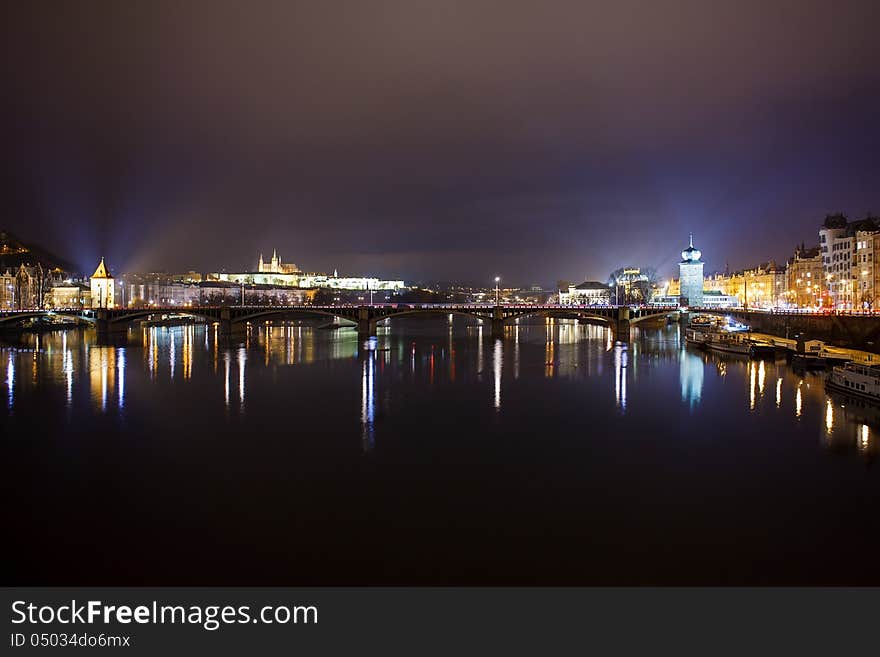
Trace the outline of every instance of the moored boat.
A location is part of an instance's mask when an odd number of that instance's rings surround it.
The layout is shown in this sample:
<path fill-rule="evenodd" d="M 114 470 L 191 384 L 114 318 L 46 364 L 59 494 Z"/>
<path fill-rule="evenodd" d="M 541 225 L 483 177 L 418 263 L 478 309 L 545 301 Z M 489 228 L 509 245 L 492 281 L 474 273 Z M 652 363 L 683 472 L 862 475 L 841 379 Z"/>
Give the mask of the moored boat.
<path fill-rule="evenodd" d="M 791 360 L 793 365 L 807 369 L 824 369 L 850 362 L 851 357 L 844 353 L 830 351 L 826 346 L 824 342 L 817 340 L 806 341 L 799 339 L 796 346 L 796 351 L 792 355 Z"/>
<path fill-rule="evenodd" d="M 769 342 L 765 342 L 756 340 L 750 340 L 752 348 L 751 353 L 754 356 L 762 358 L 765 357 L 775 357 L 779 351 L 779 347 L 776 345 Z"/>
<path fill-rule="evenodd" d="M 689 327 L 697 329 L 707 329 L 718 324 L 719 318 L 711 315 L 699 315 L 699 314 L 690 318 Z"/>
<path fill-rule="evenodd" d="M 826 387 L 839 390 L 855 395 L 871 399 L 880 402 L 880 367 L 859 364 L 850 362 L 844 365 L 834 366 L 826 379 Z"/>
<path fill-rule="evenodd" d="M 742 334 L 723 331 L 714 331 L 707 334 L 706 348 L 715 351 L 749 356 L 753 353 L 751 341 L 746 338 Z"/>
<path fill-rule="evenodd" d="M 697 328 L 688 327 L 685 332 L 685 340 L 687 344 L 703 348 L 705 347 L 708 337 L 708 332 Z"/>

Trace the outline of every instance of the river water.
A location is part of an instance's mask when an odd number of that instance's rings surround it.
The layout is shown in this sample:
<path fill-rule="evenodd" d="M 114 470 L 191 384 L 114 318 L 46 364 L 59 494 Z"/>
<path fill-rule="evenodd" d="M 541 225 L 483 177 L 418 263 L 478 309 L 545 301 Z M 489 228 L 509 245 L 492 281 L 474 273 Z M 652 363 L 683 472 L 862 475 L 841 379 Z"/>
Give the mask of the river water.
<path fill-rule="evenodd" d="M 785 363 L 711 355 L 687 348 L 677 325 L 635 330 L 631 344 L 616 346 L 606 328 L 563 321 L 511 326 L 504 340 L 492 341 L 486 328 L 443 317 L 398 319 L 365 346 L 351 329 L 325 330 L 306 325 L 254 326 L 240 343 L 230 343 L 205 326 L 133 328 L 124 339 L 104 346 L 87 330 L 23 336 L 0 345 L 8 584 L 880 584 L 880 474 L 877 467 L 880 409 L 825 392 L 822 375 L 796 372 Z"/>

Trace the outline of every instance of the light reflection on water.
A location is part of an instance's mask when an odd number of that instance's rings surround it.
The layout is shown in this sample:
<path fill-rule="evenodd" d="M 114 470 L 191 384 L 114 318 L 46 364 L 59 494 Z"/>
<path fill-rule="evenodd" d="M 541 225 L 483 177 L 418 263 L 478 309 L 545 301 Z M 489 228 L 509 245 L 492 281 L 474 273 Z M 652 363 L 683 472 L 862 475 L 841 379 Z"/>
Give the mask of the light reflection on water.
<path fill-rule="evenodd" d="M 501 409 L 502 370 L 503 368 L 503 340 L 496 338 L 493 353 L 494 388 L 494 407 L 497 411 Z"/>
<path fill-rule="evenodd" d="M 238 416 L 246 416 L 252 394 L 265 395 L 268 388 L 262 373 L 281 367 L 325 367 L 332 362 L 359 362 L 363 449 L 372 450 L 381 436 L 375 431 L 376 389 L 386 380 L 425 386 L 487 385 L 493 411 L 503 413 L 516 387 L 543 379 L 550 385 L 606 381 L 606 394 L 622 416 L 636 409 L 649 415 L 654 407 L 673 403 L 666 386 L 656 384 L 657 377 L 668 377 L 672 365 L 680 393 L 676 402 L 693 415 L 710 395 L 766 419 L 772 413 L 795 422 L 819 416 L 824 445 L 840 448 L 845 445 L 870 458 L 877 450 L 872 428 L 880 427 L 880 409 L 862 401 L 826 395 L 819 375 L 799 376 L 783 362 L 755 361 L 694 351 L 684 345 L 677 327 L 638 330 L 632 343 L 614 343 L 610 330 L 556 319 L 534 324 L 518 323 L 507 328 L 505 338 L 489 341 L 481 325 L 464 326 L 461 319 L 444 318 L 439 332 L 414 323 L 398 330 L 396 323 L 381 327 L 380 336 L 361 346 L 352 330 L 327 330 L 298 325 L 252 327 L 238 346 L 226 344 L 215 326 L 152 327 L 132 330 L 123 344 L 97 344 L 93 333 L 82 330 L 36 336 L 22 336 L 18 342 L 1 346 L 5 360 L 6 413 L 10 415 L 25 395 L 33 395 L 38 387 L 59 385 L 59 405 L 69 409 L 81 406 L 84 392 L 92 401 L 92 412 L 104 415 L 130 406 L 128 386 L 132 381 L 141 396 L 151 386 L 172 389 L 182 396 L 192 384 L 212 390 L 228 411 L 231 403 L 233 366 L 237 377 Z M 344 369 L 333 375 L 337 393 L 352 384 Z M 295 402 L 295 391 L 276 389 L 272 394 L 289 395 Z M 384 395 L 392 400 L 397 387 L 387 386 Z M 24 379 L 18 373 L 27 366 L 32 375 Z M 485 350 L 491 348 L 488 377 Z M 585 388 L 584 409 L 592 403 Z M 249 376 L 257 377 L 252 392 Z"/>
<path fill-rule="evenodd" d="M 376 348 L 375 343 L 371 343 L 370 348 L 365 349 L 362 365 L 361 388 L 361 415 L 362 431 L 361 438 L 363 451 L 371 451 L 374 446 L 375 394 Z"/>
<path fill-rule="evenodd" d="M 626 409 L 626 386 L 627 376 L 628 348 L 626 344 L 618 342 L 614 348 L 615 391 L 615 401 L 619 410 L 624 413 Z"/>
<path fill-rule="evenodd" d="M 14 400 L 15 380 L 15 360 L 16 354 L 10 350 L 7 355 L 6 381 L 7 391 L 7 407 L 11 410 L 13 407 Z"/>
<path fill-rule="evenodd" d="M 690 410 L 692 410 L 700 403 L 702 392 L 705 365 L 701 358 L 698 354 L 683 348 L 680 353 L 679 375 L 682 401 L 687 403 Z"/>
<path fill-rule="evenodd" d="M 260 323 L 237 340 L 223 339 L 214 327 L 139 327 L 114 344 L 99 343 L 89 330 L 29 337 L 1 345 L 0 425 L 10 463 L 9 488 L 24 493 L 11 505 L 16 574 L 53 581 L 66 572 L 101 573 L 101 583 L 117 583 L 130 572 L 151 580 L 208 582 L 233 577 L 235 582 L 372 584 L 377 571 L 405 573 L 394 584 L 420 573 L 438 573 L 422 583 L 447 583 L 467 572 L 489 572 L 493 577 L 464 583 L 821 583 L 859 583 L 872 562 L 815 558 L 817 554 L 873 554 L 880 544 L 875 517 L 877 436 L 880 408 L 825 391 L 821 375 L 795 372 L 783 361 L 761 361 L 691 350 L 676 327 L 638 328 L 629 344 L 616 344 L 607 328 L 562 321 L 512 324 L 499 341 L 481 327 L 443 317 L 393 321 L 364 345 L 354 331 Z M 94 527 L 113 528 L 113 541 L 93 541 Z M 866 584 L 880 581 L 875 565 Z"/>

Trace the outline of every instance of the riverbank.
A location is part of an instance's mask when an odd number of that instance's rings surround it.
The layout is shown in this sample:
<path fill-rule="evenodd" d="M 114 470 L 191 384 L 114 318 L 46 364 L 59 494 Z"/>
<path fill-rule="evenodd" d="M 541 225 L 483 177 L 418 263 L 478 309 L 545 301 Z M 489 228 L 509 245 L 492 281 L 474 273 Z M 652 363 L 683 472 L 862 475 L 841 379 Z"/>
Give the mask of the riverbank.
<path fill-rule="evenodd" d="M 876 365 L 880 364 L 880 355 L 867 351 L 837 346 L 826 344 L 824 349 L 831 354 L 845 356 L 851 360 L 861 364 Z M 753 331 L 749 335 L 754 339 L 770 342 L 790 348 L 793 352 L 796 351 L 796 340 Z"/>

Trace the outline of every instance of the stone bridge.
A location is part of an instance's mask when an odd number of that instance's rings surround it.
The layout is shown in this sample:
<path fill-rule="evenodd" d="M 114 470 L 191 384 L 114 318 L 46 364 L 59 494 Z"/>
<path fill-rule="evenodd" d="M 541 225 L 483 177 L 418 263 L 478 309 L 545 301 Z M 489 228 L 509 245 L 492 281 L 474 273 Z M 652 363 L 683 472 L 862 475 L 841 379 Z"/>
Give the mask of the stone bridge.
<path fill-rule="evenodd" d="M 519 319 L 533 316 L 572 319 L 602 324 L 610 327 L 618 339 L 629 340 L 629 327 L 646 319 L 677 315 L 679 308 L 671 306 L 652 306 L 640 307 L 618 306 L 502 305 L 474 304 L 381 304 L 373 305 L 221 306 L 203 307 L 156 307 L 105 309 L 74 309 L 7 311 L 0 312 L 0 326 L 12 326 L 30 318 L 50 316 L 70 317 L 94 325 L 99 333 L 113 333 L 127 330 L 130 322 L 156 315 L 169 314 L 191 316 L 209 323 L 219 323 L 221 333 L 231 335 L 241 331 L 251 322 L 293 318 L 306 315 L 321 315 L 345 320 L 357 326 L 359 335 L 366 337 L 375 335 L 378 322 L 393 317 L 422 314 L 452 314 L 475 318 L 489 324 L 495 337 L 503 337 L 504 326 Z"/>

